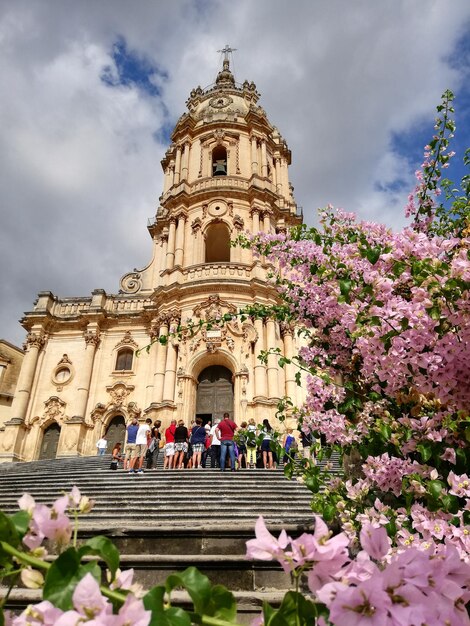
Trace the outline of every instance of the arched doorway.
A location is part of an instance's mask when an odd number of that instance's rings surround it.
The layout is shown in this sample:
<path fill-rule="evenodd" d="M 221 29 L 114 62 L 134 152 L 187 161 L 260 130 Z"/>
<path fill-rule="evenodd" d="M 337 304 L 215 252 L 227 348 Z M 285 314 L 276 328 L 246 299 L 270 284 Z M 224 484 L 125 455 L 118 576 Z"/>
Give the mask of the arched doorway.
<path fill-rule="evenodd" d="M 59 441 L 61 428 L 58 424 L 54 422 L 47 427 L 44 431 L 39 457 L 40 460 L 47 459 L 55 459 L 57 454 L 57 450 Z"/>
<path fill-rule="evenodd" d="M 225 412 L 228 412 L 231 418 L 233 418 L 233 409 L 234 399 L 232 379 L 232 372 L 224 366 L 218 365 L 213 365 L 203 370 L 198 378 L 198 384 L 196 408 L 196 416 L 202 417 L 204 424 L 210 420 L 214 424 L 214 419 L 221 418 Z"/>
<path fill-rule="evenodd" d="M 126 430 L 125 420 L 122 415 L 116 415 L 111 421 L 106 431 L 106 436 L 108 443 L 108 452 L 110 452 L 116 443 L 120 442 L 123 450 L 124 446 Z"/>

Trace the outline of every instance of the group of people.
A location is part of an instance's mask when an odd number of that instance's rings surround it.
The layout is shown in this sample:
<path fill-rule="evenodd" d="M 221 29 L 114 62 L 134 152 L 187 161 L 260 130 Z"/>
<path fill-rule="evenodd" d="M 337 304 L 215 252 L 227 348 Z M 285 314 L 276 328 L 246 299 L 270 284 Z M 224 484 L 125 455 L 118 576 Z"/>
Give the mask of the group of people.
<path fill-rule="evenodd" d="M 210 459 L 210 467 L 221 471 L 260 467 L 267 469 L 275 469 L 280 461 L 286 463 L 290 458 L 294 458 L 298 451 L 298 443 L 292 428 L 288 428 L 281 439 L 271 426 L 268 420 L 264 419 L 262 425 L 257 426 L 254 420 L 244 421 L 238 427 L 226 412 L 222 419 L 204 424 L 202 419 L 198 416 L 189 428 L 180 420 L 173 419 L 168 427 L 162 432 L 160 420 L 153 422 L 149 417 L 141 426 L 134 417 L 126 430 L 126 442 L 123 454 L 120 443 L 115 444 L 112 451 L 111 469 L 117 469 L 119 464 L 123 462 L 123 469 L 131 474 L 144 474 L 144 464 L 147 470 L 156 469 L 160 451 L 164 456 L 163 469 L 202 469 Z M 301 432 L 301 440 L 304 457 L 313 459 L 313 446 L 315 442 L 311 436 Z M 103 445 L 100 439 L 101 447 L 97 445 L 100 454 Z"/>

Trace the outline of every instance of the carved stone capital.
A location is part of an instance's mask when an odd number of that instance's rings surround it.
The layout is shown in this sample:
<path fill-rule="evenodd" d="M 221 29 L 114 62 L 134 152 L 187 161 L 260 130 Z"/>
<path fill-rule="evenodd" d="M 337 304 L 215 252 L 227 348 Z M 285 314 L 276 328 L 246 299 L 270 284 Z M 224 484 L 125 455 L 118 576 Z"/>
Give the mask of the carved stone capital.
<path fill-rule="evenodd" d="M 31 348 L 33 347 L 39 350 L 44 346 L 45 342 L 45 335 L 42 333 L 29 332 L 26 338 L 25 344 L 25 348 Z"/>
<path fill-rule="evenodd" d="M 100 336 L 99 331 L 86 330 L 84 334 L 84 338 L 85 342 L 88 345 L 86 346 L 91 345 L 97 348 L 100 342 Z"/>

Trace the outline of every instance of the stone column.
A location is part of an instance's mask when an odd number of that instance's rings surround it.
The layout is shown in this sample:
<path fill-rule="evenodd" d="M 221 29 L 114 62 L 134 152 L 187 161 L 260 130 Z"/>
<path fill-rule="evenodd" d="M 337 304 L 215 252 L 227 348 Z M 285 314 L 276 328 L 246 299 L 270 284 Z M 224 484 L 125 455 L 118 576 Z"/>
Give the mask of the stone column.
<path fill-rule="evenodd" d="M 278 356 L 275 354 L 269 354 L 268 357 L 267 368 L 268 390 L 268 397 L 278 399 L 280 395 L 278 375 L 278 367 L 277 362 Z M 267 338 L 266 342 L 268 349 L 276 347 L 277 344 L 276 339 L 276 324 L 274 320 L 268 319 L 266 322 L 266 330 Z"/>
<path fill-rule="evenodd" d="M 39 353 L 45 342 L 44 332 L 41 326 L 37 328 L 33 327 L 32 331 L 28 335 L 26 340 L 27 350 L 22 365 L 14 397 L 11 409 L 11 413 L 12 419 L 24 421 L 25 419 L 38 359 Z"/>
<path fill-rule="evenodd" d="M 178 222 L 176 232 L 175 257 L 174 266 L 183 266 L 184 254 L 184 244 L 185 226 L 186 216 L 181 213 L 178 217 Z"/>
<path fill-rule="evenodd" d="M 93 366 L 96 349 L 100 342 L 99 327 L 95 324 L 89 324 L 84 335 L 85 345 L 86 343 L 84 358 L 80 368 L 79 380 L 77 388 L 75 416 L 85 418 L 88 399 L 89 397 L 90 384 L 93 370 Z"/>
<path fill-rule="evenodd" d="M 181 146 L 177 146 L 176 151 L 175 169 L 174 182 L 175 185 L 179 184 L 181 177 Z"/>
<path fill-rule="evenodd" d="M 283 194 L 282 173 L 281 170 L 281 159 L 276 157 L 275 162 L 275 172 L 276 188 L 276 192 L 280 195 L 282 196 Z"/>
<path fill-rule="evenodd" d="M 288 167 L 286 158 L 282 158 L 282 166 L 281 168 L 282 176 L 283 194 L 287 201 L 289 198 L 289 186 L 288 171 Z"/>
<path fill-rule="evenodd" d="M 192 228 L 192 235 L 193 239 L 192 246 L 192 264 L 194 265 L 202 262 L 200 255 L 200 241 L 202 237 L 201 228 L 201 223 L 193 223 Z"/>
<path fill-rule="evenodd" d="M 171 176 L 171 170 L 169 165 L 165 168 L 164 175 L 164 183 L 163 194 L 165 194 L 169 189 L 171 185 L 171 179 L 170 174 Z"/>
<path fill-rule="evenodd" d="M 296 395 L 297 387 L 295 379 L 295 366 L 292 364 L 286 364 L 285 369 L 285 395 L 290 398 L 294 405 L 296 404 Z M 288 359 L 292 359 L 294 355 L 293 342 L 293 329 L 286 323 L 281 324 L 281 332 L 283 336 L 284 352 L 284 356 Z"/>
<path fill-rule="evenodd" d="M 165 373 L 164 378 L 163 397 L 163 401 L 174 402 L 175 396 L 176 373 L 177 357 L 177 345 L 174 344 L 174 338 L 169 338 L 167 350 Z M 170 333 L 175 332 L 177 323 L 174 320 L 170 328 Z"/>
<path fill-rule="evenodd" d="M 165 270 L 166 262 L 166 258 L 168 239 L 168 232 L 163 232 L 160 237 L 157 241 L 156 245 L 157 247 L 156 251 L 155 266 L 152 283 L 152 287 L 156 287 L 160 281 L 160 277 L 161 273 Z"/>
<path fill-rule="evenodd" d="M 161 403 L 163 399 L 163 395 L 165 374 L 165 370 L 167 355 L 167 343 L 163 344 L 159 341 L 156 346 L 156 360 L 155 364 L 153 389 L 154 391 L 154 402 Z M 160 320 L 159 338 L 164 337 L 168 337 L 169 326 L 167 321 L 164 318 Z"/>
<path fill-rule="evenodd" d="M 269 234 L 271 230 L 271 219 L 270 221 L 271 216 L 269 212 L 270 211 L 264 211 L 263 216 L 263 229 L 264 233 Z"/>
<path fill-rule="evenodd" d="M 257 234 L 260 230 L 260 213 L 259 209 L 255 208 L 253 208 L 251 212 L 252 214 L 252 229 L 254 234 Z"/>
<path fill-rule="evenodd" d="M 166 257 L 166 269 L 169 270 L 173 269 L 174 265 L 175 255 L 175 246 L 176 224 L 176 219 L 171 217 L 170 221 L 167 250 Z"/>
<path fill-rule="evenodd" d="M 152 343 L 149 354 L 148 368 L 146 376 L 147 380 L 145 402 L 145 406 L 148 407 L 154 400 L 154 385 L 155 375 L 157 368 L 157 359 L 158 337 L 158 323 L 157 319 L 153 319 L 148 330 L 149 338 Z"/>
<path fill-rule="evenodd" d="M 263 177 L 267 177 L 268 173 L 268 167 L 266 149 L 266 144 L 265 140 L 262 140 L 261 145 L 261 169 L 262 175 Z"/>
<path fill-rule="evenodd" d="M 182 167 L 181 180 L 188 180 L 189 162 L 190 144 L 189 142 L 185 142 L 182 160 Z"/>
<path fill-rule="evenodd" d="M 254 372 L 255 392 L 255 397 L 267 398 L 266 366 L 257 358 L 260 353 L 265 350 L 264 331 L 264 324 L 262 319 L 255 319 L 254 325 L 258 335 L 256 343 Z"/>
<path fill-rule="evenodd" d="M 251 137 L 251 150 L 252 170 L 252 174 L 258 174 L 258 157 L 257 140 L 255 136 Z"/>

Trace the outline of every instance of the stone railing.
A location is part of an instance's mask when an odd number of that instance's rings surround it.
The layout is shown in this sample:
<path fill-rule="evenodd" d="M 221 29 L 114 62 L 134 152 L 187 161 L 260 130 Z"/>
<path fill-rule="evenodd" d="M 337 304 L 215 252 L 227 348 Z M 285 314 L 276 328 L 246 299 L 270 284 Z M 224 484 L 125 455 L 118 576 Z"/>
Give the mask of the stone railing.
<path fill-rule="evenodd" d="M 184 282 L 188 282 L 200 280 L 205 280 L 214 278 L 223 279 L 250 279 L 252 265 L 243 263 L 231 263 L 225 262 L 223 263 L 207 263 L 195 265 L 185 268 L 182 273 Z"/>

